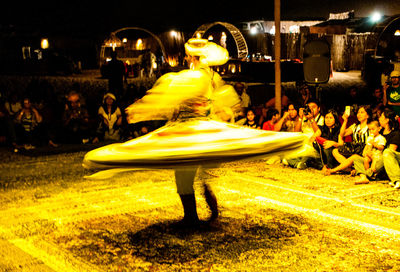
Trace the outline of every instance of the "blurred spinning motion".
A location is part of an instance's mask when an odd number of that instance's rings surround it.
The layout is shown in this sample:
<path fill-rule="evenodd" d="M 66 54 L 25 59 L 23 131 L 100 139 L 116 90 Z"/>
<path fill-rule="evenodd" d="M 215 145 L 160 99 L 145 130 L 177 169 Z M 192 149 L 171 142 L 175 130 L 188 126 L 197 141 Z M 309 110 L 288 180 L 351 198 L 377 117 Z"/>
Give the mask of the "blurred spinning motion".
<path fill-rule="evenodd" d="M 161 77 L 157 81 L 144 97 L 127 108 L 128 121 L 132 123 L 150 120 L 170 120 L 165 126 L 139 138 L 122 143 L 105 146 L 87 153 L 83 162 L 83 166 L 89 169 L 105 170 L 94 175 L 100 177 L 129 169 L 168 168 L 174 168 L 177 188 L 184 210 L 184 219 L 178 223 L 183 226 L 198 226 L 204 223 L 198 219 L 193 184 L 197 171 L 201 175 L 207 174 L 206 169 L 216 167 L 221 163 L 235 160 L 286 154 L 300 149 L 303 145 L 305 139 L 303 134 L 293 133 L 284 133 L 259 130 L 235 125 L 231 122 L 240 111 L 240 100 L 232 85 L 226 85 L 220 76 L 209 67 L 226 63 L 229 57 L 227 50 L 213 43 L 203 39 L 191 39 L 184 45 L 190 64 L 190 69 L 175 73 L 169 73 Z M 211 212 L 211 216 L 207 222 L 215 220 L 218 216 L 217 200 L 208 185 L 204 182 L 204 195 Z"/>

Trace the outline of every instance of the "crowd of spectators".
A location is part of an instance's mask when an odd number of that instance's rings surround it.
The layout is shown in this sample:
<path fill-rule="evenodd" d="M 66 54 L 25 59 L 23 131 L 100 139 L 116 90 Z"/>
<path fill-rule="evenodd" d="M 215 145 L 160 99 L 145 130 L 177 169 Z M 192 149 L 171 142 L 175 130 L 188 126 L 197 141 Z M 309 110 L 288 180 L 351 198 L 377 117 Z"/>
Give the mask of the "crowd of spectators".
<path fill-rule="evenodd" d="M 396 188 L 400 188 L 400 133 L 399 129 L 400 121 L 400 72 L 392 71 L 388 82 L 371 90 L 370 97 L 361 96 L 357 88 L 353 87 L 349 89 L 347 97 L 343 97 L 343 102 L 331 108 L 326 108 L 320 101 L 315 100 L 307 85 L 301 85 L 298 89 L 298 95 L 287 100 L 287 106 L 283 108 L 281 115 L 271 104 L 269 100 L 261 109 L 248 108 L 246 118 L 243 124 L 250 127 L 267 130 L 305 133 L 308 137 L 308 144 L 314 150 L 314 154 L 292 158 L 282 159 L 281 163 L 290 167 L 305 169 L 310 167 L 320 170 L 326 175 L 338 173 L 358 176 L 354 184 L 366 184 L 372 180 L 389 178 L 390 184 Z M 276 164 L 276 159 L 271 161 Z"/>
<path fill-rule="evenodd" d="M 309 145 L 313 147 L 316 155 L 284 159 L 280 163 L 299 169 L 311 167 L 321 170 L 326 176 L 336 173 L 348 173 L 359 176 L 356 183 L 363 184 L 386 174 L 396 188 L 400 188 L 400 134 L 399 130 L 400 114 L 400 72 L 393 71 L 388 82 L 372 90 L 368 99 L 359 95 L 357 88 L 351 88 L 341 104 L 330 108 L 314 98 L 308 84 L 300 84 L 295 96 L 282 95 L 282 114 L 274 106 L 274 99 L 267 100 L 261 106 L 246 93 L 246 84 L 237 82 L 233 85 L 241 100 L 242 113 L 234 120 L 237 124 L 257 129 L 290 132 L 298 132 L 306 134 L 309 139 Z M 48 146 L 52 149 L 64 144 L 92 144 L 124 141 L 141 136 L 163 125 L 159 122 L 143 122 L 128 125 L 125 114 L 125 108 L 137 98 L 132 97 L 128 104 L 122 103 L 124 99 L 112 92 L 106 91 L 102 94 L 95 113 L 90 114 L 85 99 L 79 92 L 71 90 L 60 103 L 55 100 L 49 93 L 33 97 L 19 97 L 15 94 L 6 95 L 2 94 L 0 106 L 0 142 L 11 146 L 17 151 L 21 149 L 33 149 L 38 146 Z"/>
<path fill-rule="evenodd" d="M 44 94 L 30 96 L 28 91 L 24 96 L 19 96 L 15 93 L 7 95 L 7 92 L 0 92 L 0 145 L 12 147 L 15 152 L 40 148 L 56 148 L 60 146 L 88 144 L 99 144 L 124 141 L 141 136 L 160 126 L 160 122 L 143 122 L 131 125 L 127 123 L 124 110 L 129 103 L 119 103 L 118 98 L 114 93 L 105 91 L 104 94 L 99 94 L 100 99 L 91 98 L 91 109 L 94 101 L 100 100 L 100 103 L 95 104 L 96 110 L 89 111 L 87 98 L 77 91 L 72 90 L 60 99 Z"/>

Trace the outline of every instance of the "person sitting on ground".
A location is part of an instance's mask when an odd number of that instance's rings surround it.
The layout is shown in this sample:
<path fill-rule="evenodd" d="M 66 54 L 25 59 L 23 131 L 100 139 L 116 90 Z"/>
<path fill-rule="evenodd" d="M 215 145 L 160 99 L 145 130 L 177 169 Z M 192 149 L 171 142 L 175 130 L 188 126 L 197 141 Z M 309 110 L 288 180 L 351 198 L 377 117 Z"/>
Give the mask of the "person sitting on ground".
<path fill-rule="evenodd" d="M 381 127 L 378 121 L 372 120 L 368 125 L 370 133 L 369 137 L 367 138 L 366 145 L 363 152 L 364 162 L 364 166 L 367 171 L 370 169 L 372 172 L 376 173 L 376 165 L 377 161 L 382 159 L 382 153 L 384 148 L 386 144 L 386 138 L 380 134 Z"/>
<path fill-rule="evenodd" d="M 256 129 L 260 129 L 260 127 L 256 121 L 256 115 L 254 110 L 252 109 L 248 109 L 246 115 L 246 120 L 243 126 L 245 126 Z"/>
<path fill-rule="evenodd" d="M 377 86 L 373 91 L 368 103 L 371 107 L 374 115 L 374 117 L 379 118 L 379 116 L 377 113 L 382 106 L 384 106 L 383 101 L 383 91 L 381 87 L 379 86 Z"/>
<path fill-rule="evenodd" d="M 314 122 L 319 126 L 323 126 L 324 124 L 324 117 L 321 115 L 319 102 L 315 100 L 310 100 L 308 104 L 303 108 L 299 108 L 299 118 L 300 122 L 298 122 L 294 130 L 293 131 L 306 133 L 310 135 L 310 137 L 314 134 L 314 130 L 315 126 L 313 129 Z"/>
<path fill-rule="evenodd" d="M 379 121 L 381 126 L 384 128 L 382 135 L 386 138 L 386 147 L 383 152 L 383 164 L 390 181 L 390 185 L 397 189 L 400 189 L 400 137 L 399 124 L 396 118 L 396 112 L 386 109 L 380 117 Z"/>
<path fill-rule="evenodd" d="M 386 109 L 379 118 L 379 124 L 383 129 L 380 133 L 386 139 L 386 144 L 383 151 L 383 155 L 379 158 L 377 158 L 375 165 L 375 172 L 372 171 L 371 166 L 367 171 L 365 168 L 364 158 L 358 155 L 354 155 L 354 169 L 355 175 L 359 175 L 359 178 L 355 182 L 355 184 L 368 184 L 370 180 L 379 177 L 379 173 L 384 169 L 384 162 L 385 150 L 390 149 L 396 151 L 396 147 L 400 145 L 400 134 L 397 129 L 399 125 L 395 119 L 396 114 L 390 109 Z M 390 162 L 388 165 L 389 171 L 393 168 L 391 168 L 392 164 Z M 393 166 L 397 166 L 394 163 Z M 388 155 L 390 152 L 388 150 Z"/>
<path fill-rule="evenodd" d="M 241 101 L 240 105 L 244 110 L 245 113 L 247 110 L 251 105 L 251 100 L 249 95 L 247 94 L 245 85 L 244 84 L 240 82 L 236 82 L 234 85 L 234 88 L 238 95 Z"/>
<path fill-rule="evenodd" d="M 5 101 L 5 108 L 6 108 L 11 119 L 15 119 L 16 118 L 18 113 L 22 110 L 22 106 L 19 98 L 17 94 L 16 93 L 12 93 L 9 100 Z"/>
<path fill-rule="evenodd" d="M 82 143 L 88 143 L 90 139 L 90 134 L 89 115 L 87 109 L 82 105 L 80 100 L 81 98 L 79 94 L 75 91 L 71 91 L 68 96 L 63 115 L 64 142 L 69 143 L 75 143 L 73 144 Z"/>
<path fill-rule="evenodd" d="M 262 126 L 262 129 L 265 130 L 274 131 L 275 129 L 275 125 L 278 121 L 280 116 L 279 111 L 273 108 L 269 108 L 266 115 L 266 119 Z"/>
<path fill-rule="evenodd" d="M 119 141 L 121 138 L 121 129 L 120 129 L 122 122 L 122 113 L 120 109 L 116 103 L 116 99 L 115 95 L 111 93 L 106 93 L 103 98 L 103 105 L 99 107 L 98 113 L 100 121 L 99 128 L 98 126 L 97 133 L 98 134 L 92 143 L 96 143 L 100 140 L 111 141 Z"/>
<path fill-rule="evenodd" d="M 353 105 L 351 106 L 361 105 L 365 103 L 359 89 L 355 86 L 351 86 L 353 87 L 350 87 L 344 99 L 344 103 L 347 105 Z"/>
<path fill-rule="evenodd" d="M 299 108 L 299 121 L 294 130 L 296 132 L 301 132 L 307 135 L 309 139 L 307 144 L 312 146 L 314 141 L 313 134 L 318 130 L 318 126 L 324 126 L 324 118 L 321 114 L 319 104 L 317 101 L 310 101 L 305 108 Z M 300 169 L 304 169 L 308 167 L 307 163 L 313 161 L 310 156 L 300 156 L 300 157 L 288 159 L 286 160 L 282 160 L 284 164 L 296 168 Z"/>
<path fill-rule="evenodd" d="M 284 90 L 282 88 L 281 97 L 281 104 L 282 108 L 286 108 L 290 102 L 290 101 L 289 97 L 285 94 Z M 265 104 L 265 106 L 266 108 L 270 108 L 275 107 L 275 97 L 270 98 Z"/>
<path fill-rule="evenodd" d="M 298 112 L 294 104 L 290 103 L 287 109 L 284 113 L 282 117 L 275 125 L 275 131 L 279 131 L 294 132 L 297 125 L 298 125 L 299 119 Z"/>
<path fill-rule="evenodd" d="M 345 112 L 342 117 L 343 121 L 340 131 L 339 140 L 339 147 L 334 149 L 332 153 L 339 165 L 332 169 L 326 168 L 324 172 L 327 175 L 341 171 L 345 170 L 353 166 L 354 159 L 357 157 L 352 155 L 362 156 L 363 151 L 369 134 L 368 124 L 371 120 L 372 112 L 369 106 L 360 106 L 357 112 L 357 123 L 353 124 L 349 127 L 347 127 L 347 122 L 349 115 Z M 348 136 L 352 135 L 352 142 L 343 142 L 344 137 Z"/>
<path fill-rule="evenodd" d="M 16 118 L 16 122 L 20 125 L 17 128 L 17 133 L 20 143 L 24 145 L 25 149 L 33 149 L 38 144 L 40 139 L 39 134 L 39 125 L 42 121 L 42 117 L 37 110 L 33 107 L 29 98 L 25 98 L 23 101 L 23 107 L 17 115 Z"/>
<path fill-rule="evenodd" d="M 400 71 L 395 70 L 391 72 L 390 77 L 391 85 L 385 84 L 383 87 L 383 103 L 384 105 L 389 107 L 393 110 L 395 111 L 396 115 L 400 117 Z"/>
<path fill-rule="evenodd" d="M 267 111 L 269 110 L 265 105 L 265 103 L 263 104 L 258 108 L 257 108 L 259 113 L 258 116 L 259 116 L 258 121 L 259 127 L 260 125 L 261 129 L 263 124 L 266 120 Z"/>
<path fill-rule="evenodd" d="M 135 138 L 140 137 L 149 133 L 149 126 L 148 126 L 145 124 L 143 124 L 138 131 L 135 131 L 134 134 Z"/>
<path fill-rule="evenodd" d="M 336 165 L 336 161 L 332 154 L 333 149 L 339 146 L 339 136 L 341 124 L 337 113 L 334 109 L 330 109 L 324 116 L 324 125 L 318 127 L 313 136 L 313 140 L 315 138 L 314 147 L 320 155 L 320 159 L 323 166 L 323 168 L 332 168 Z"/>
<path fill-rule="evenodd" d="M 313 99 L 308 85 L 304 83 L 303 83 L 298 90 L 298 94 L 297 96 L 296 103 L 302 107 L 304 107 Z"/>

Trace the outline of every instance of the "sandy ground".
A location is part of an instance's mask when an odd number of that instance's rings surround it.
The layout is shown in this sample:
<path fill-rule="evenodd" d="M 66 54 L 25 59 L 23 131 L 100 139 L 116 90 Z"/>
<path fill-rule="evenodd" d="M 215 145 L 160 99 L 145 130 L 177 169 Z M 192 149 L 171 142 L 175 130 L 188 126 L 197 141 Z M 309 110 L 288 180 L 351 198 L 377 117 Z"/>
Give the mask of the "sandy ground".
<path fill-rule="evenodd" d="M 175 187 L 172 170 L 144 171 L 128 172 L 107 180 L 88 180 L 83 177 L 89 173 L 80 166 L 84 152 L 35 157 L 2 152 L 0 167 L 1 190 L 0 195 L 0 271 L 400 271 L 400 192 L 391 188 L 383 181 L 360 186 L 354 185 L 354 178 L 344 175 L 325 176 L 313 169 L 301 170 L 289 168 L 279 164 L 268 165 L 265 160 L 229 163 L 210 171 L 210 176 L 199 178 L 195 184 L 200 218 L 206 219 L 209 215 L 201 190 L 202 181 L 209 183 L 219 200 L 220 218 L 210 225 L 194 230 L 183 230 L 174 228 L 173 223 L 179 220 L 183 214 Z"/>
<path fill-rule="evenodd" d="M 211 170 L 207 179 L 199 178 L 195 184 L 200 218 L 205 219 L 210 215 L 200 189 L 203 182 L 208 182 L 219 199 L 220 217 L 215 223 L 196 230 L 183 230 L 174 228 L 172 224 L 182 218 L 183 213 L 176 190 L 172 170 L 128 172 L 107 180 L 88 180 L 83 177 L 89 173 L 80 166 L 85 152 L 31 157 L 0 149 L 0 271 L 400 271 L 400 191 L 390 188 L 385 181 L 372 182 L 367 185 L 354 185 L 354 179 L 346 174 L 326 176 L 313 169 L 301 170 L 289 168 L 280 164 L 268 165 L 265 160 L 224 164 L 218 169 Z M 333 91 L 351 86 L 365 87 L 358 70 L 344 73 L 334 73 L 328 84 L 322 86 L 324 90 Z M 98 73 L 89 71 L 79 77 L 98 78 Z"/>

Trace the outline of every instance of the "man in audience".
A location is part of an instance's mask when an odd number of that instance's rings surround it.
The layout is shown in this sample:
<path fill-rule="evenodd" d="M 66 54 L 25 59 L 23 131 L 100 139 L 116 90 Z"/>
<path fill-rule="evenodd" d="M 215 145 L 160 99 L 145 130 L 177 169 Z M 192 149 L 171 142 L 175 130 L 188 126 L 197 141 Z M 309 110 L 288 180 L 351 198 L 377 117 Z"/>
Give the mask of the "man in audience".
<path fill-rule="evenodd" d="M 77 92 L 71 91 L 67 98 L 67 102 L 63 116 L 64 136 L 64 141 L 67 143 L 88 143 L 90 137 L 89 114 L 85 107 L 81 106 L 80 96 Z"/>
<path fill-rule="evenodd" d="M 391 72 L 390 77 L 391 85 L 385 84 L 383 87 L 383 102 L 385 106 L 388 106 L 394 110 L 397 116 L 400 116 L 400 71 L 395 70 Z"/>

